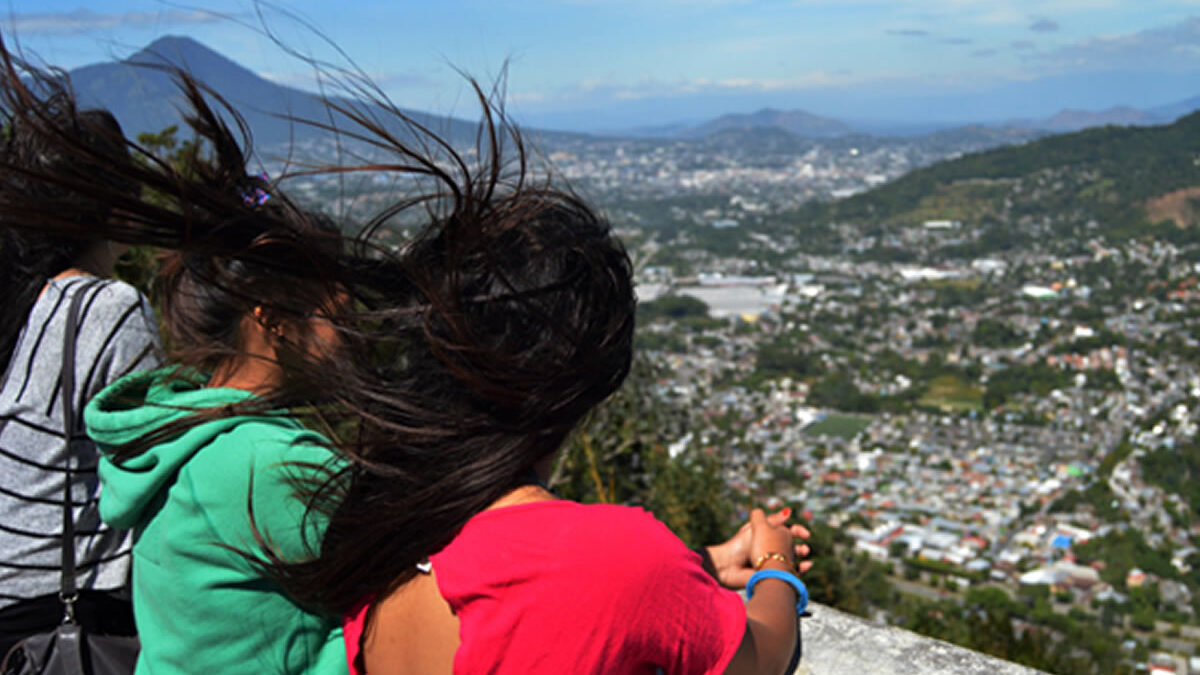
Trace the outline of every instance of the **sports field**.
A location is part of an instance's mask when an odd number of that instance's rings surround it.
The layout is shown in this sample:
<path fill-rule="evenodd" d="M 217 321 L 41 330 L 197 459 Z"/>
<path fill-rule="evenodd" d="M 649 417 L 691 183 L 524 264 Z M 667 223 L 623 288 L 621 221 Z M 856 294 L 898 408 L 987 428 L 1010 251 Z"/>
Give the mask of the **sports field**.
<path fill-rule="evenodd" d="M 954 375 L 942 375 L 931 381 L 929 387 L 918 401 L 918 405 L 937 408 L 947 412 L 966 412 L 972 410 L 978 410 L 982 407 L 983 388 L 973 385 Z"/>
<path fill-rule="evenodd" d="M 841 414 L 830 414 L 823 419 L 810 425 L 804 430 L 807 435 L 814 436 L 826 435 L 850 439 L 868 427 L 871 421 L 869 417 Z"/>

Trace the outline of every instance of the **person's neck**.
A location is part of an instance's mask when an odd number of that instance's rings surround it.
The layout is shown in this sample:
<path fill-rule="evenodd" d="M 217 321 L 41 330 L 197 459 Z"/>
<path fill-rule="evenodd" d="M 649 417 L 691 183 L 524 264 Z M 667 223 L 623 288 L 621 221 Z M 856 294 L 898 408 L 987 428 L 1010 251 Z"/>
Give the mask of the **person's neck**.
<path fill-rule="evenodd" d="M 80 276 L 85 276 L 104 277 L 105 275 L 98 274 L 92 270 L 77 266 L 73 266 L 60 272 L 53 277 L 54 280 L 58 280 Z"/>
<path fill-rule="evenodd" d="M 547 489 L 539 485 L 523 485 L 509 492 L 491 504 L 486 510 L 492 510 L 522 504 L 558 500 L 559 498 Z"/>
<path fill-rule="evenodd" d="M 240 389 L 257 394 L 265 394 L 278 384 L 279 376 L 279 367 L 273 360 L 254 355 L 237 358 L 218 366 L 214 371 L 206 386 L 210 388 L 229 388 Z"/>
<path fill-rule="evenodd" d="M 487 510 L 528 503 L 557 500 L 561 499 L 548 488 L 547 483 L 552 470 L 556 452 L 534 463 L 533 471 L 537 478 L 537 484 L 527 484 L 516 488 L 492 503 Z"/>
<path fill-rule="evenodd" d="M 115 252 L 109 242 L 96 242 L 75 261 L 71 269 L 80 274 L 88 274 L 103 278 L 107 278 L 113 275 L 117 259 Z"/>

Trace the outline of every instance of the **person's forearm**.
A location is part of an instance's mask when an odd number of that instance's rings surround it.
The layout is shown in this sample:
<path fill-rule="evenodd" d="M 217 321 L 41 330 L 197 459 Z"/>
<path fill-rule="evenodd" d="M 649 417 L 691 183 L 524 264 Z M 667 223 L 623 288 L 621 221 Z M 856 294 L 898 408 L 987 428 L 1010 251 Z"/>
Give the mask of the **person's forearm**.
<path fill-rule="evenodd" d="M 754 634 L 758 667 L 757 673 L 780 673 L 788 663 L 795 646 L 796 632 L 796 595 L 794 590 L 784 582 L 777 580 L 764 580 L 757 588 L 753 599 L 747 603 L 747 629 Z"/>
<path fill-rule="evenodd" d="M 788 663 L 795 647 L 796 633 L 796 592 L 785 582 L 775 579 L 764 579 L 755 589 L 754 597 L 747 603 L 747 628 L 742 643 L 726 671 L 727 675 L 779 675 Z"/>

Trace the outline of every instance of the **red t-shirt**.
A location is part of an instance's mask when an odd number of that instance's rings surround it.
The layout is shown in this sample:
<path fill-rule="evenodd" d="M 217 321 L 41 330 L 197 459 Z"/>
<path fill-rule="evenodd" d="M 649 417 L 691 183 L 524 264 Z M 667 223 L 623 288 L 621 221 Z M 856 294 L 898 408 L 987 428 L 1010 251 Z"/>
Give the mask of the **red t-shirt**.
<path fill-rule="evenodd" d="M 643 509 L 608 505 L 583 505 L 568 501 L 544 501 L 491 510 L 475 515 L 445 549 L 431 557 L 439 589 L 459 619 L 460 646 L 454 658 L 454 673 L 530 674 L 535 673 L 634 673 L 699 674 L 722 673 L 741 643 L 747 616 L 740 595 L 723 588 L 702 568 L 700 557 Z M 366 608 L 347 617 L 345 634 L 352 671 Z"/>

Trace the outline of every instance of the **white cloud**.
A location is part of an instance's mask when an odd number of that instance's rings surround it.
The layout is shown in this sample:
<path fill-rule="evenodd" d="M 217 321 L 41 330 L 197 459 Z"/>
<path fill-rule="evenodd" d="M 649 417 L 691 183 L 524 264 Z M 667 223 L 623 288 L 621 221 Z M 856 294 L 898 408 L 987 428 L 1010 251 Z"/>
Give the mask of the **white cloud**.
<path fill-rule="evenodd" d="M 1101 36 L 1091 38 L 1038 55 L 1039 61 L 1047 67 L 1064 70 L 1079 69 L 1096 71 L 1115 70 L 1200 71 L 1200 51 L 1196 47 L 1200 42 L 1200 17 L 1194 17 L 1173 25 L 1129 34 Z"/>
<path fill-rule="evenodd" d="M 296 71 L 258 71 L 258 76 L 280 85 L 310 91 L 317 91 L 332 84 L 337 88 L 344 83 L 335 78 L 331 80 L 328 75 L 311 69 Z M 395 72 L 371 71 L 364 74 L 370 82 L 386 91 L 394 91 L 400 89 L 423 88 L 438 88 L 438 83 L 424 75 L 408 72 Z"/>
<path fill-rule="evenodd" d="M 0 19 L 13 32 L 19 34 L 77 34 L 97 30 L 121 27 L 158 27 L 170 25 L 209 23 L 223 19 L 224 15 L 202 10 L 189 10 L 173 9 L 155 12 L 134 11 L 121 13 L 97 13 L 83 8 L 69 12 L 13 14 Z"/>
<path fill-rule="evenodd" d="M 311 89 L 317 86 L 319 82 L 319 78 L 312 71 L 298 72 L 282 72 L 260 71 L 257 74 L 261 77 L 271 82 L 285 86 L 298 88 Z"/>
<path fill-rule="evenodd" d="M 632 83 L 592 80 L 582 81 L 551 94 L 540 92 L 528 92 L 518 95 L 523 102 L 536 103 L 561 103 L 583 100 L 605 100 L 632 101 L 657 98 L 670 98 L 700 94 L 732 94 L 799 90 L 856 84 L 862 80 L 847 71 L 832 72 L 814 71 L 797 77 L 781 78 L 682 78 L 670 81 L 653 78 L 646 78 Z"/>

